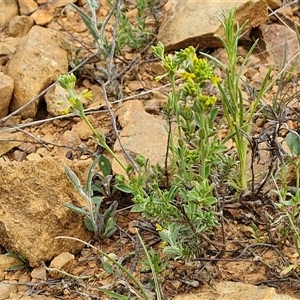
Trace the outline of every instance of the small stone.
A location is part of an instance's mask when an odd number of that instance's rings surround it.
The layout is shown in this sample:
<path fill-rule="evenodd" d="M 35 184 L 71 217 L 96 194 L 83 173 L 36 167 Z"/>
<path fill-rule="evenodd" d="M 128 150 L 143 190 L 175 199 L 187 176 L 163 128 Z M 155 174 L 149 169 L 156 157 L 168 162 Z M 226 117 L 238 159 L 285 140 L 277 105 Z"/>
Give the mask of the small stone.
<path fill-rule="evenodd" d="M 34 268 L 31 273 L 31 277 L 34 279 L 40 279 L 46 281 L 47 279 L 46 271 L 45 268 L 41 267 L 36 267 L 38 268 Z"/>
<path fill-rule="evenodd" d="M 21 162 L 25 159 L 27 154 L 23 151 L 19 150 L 15 150 L 14 153 L 14 160 L 20 162 Z"/>
<path fill-rule="evenodd" d="M 3 281 L 1 282 L 0 283 L 0 300 L 5 300 L 10 299 L 10 295 L 13 293 L 17 292 L 17 281 L 11 281 L 7 282 Z"/>
<path fill-rule="evenodd" d="M 18 0 L 19 4 L 20 10 L 21 15 L 26 15 L 31 13 L 37 9 L 38 7 L 37 3 L 33 0 Z"/>
<path fill-rule="evenodd" d="M 18 290 L 19 294 L 21 292 L 26 292 L 29 288 L 27 285 L 26 287 L 26 283 L 29 283 L 31 281 L 31 277 L 30 275 L 26 273 L 22 273 L 19 278 L 18 283 Z"/>
<path fill-rule="evenodd" d="M 30 153 L 32 154 L 28 154 L 26 157 L 27 160 L 29 161 L 33 161 L 40 160 L 41 158 L 41 156 L 37 153 Z"/>
<path fill-rule="evenodd" d="M 21 144 L 24 137 L 23 133 L 19 132 L 11 133 L 7 133 L 3 132 L 1 133 L 0 134 L 0 157 L 5 154 L 12 150 L 12 149 L 17 147 Z"/>
<path fill-rule="evenodd" d="M 71 254 L 67 252 L 63 252 L 52 260 L 50 264 L 50 268 L 52 268 L 60 270 L 67 272 L 69 272 L 74 262 L 74 255 Z M 54 278 L 61 278 L 66 276 L 57 271 L 50 271 L 51 276 Z"/>
<path fill-rule="evenodd" d="M 31 17 L 35 22 L 38 25 L 44 25 L 50 22 L 53 18 L 53 14 L 47 10 L 41 9 L 37 9 L 31 16 Z"/>
<path fill-rule="evenodd" d="M 25 36 L 30 30 L 33 26 L 34 24 L 34 20 L 30 17 L 22 15 L 23 16 L 17 16 L 12 19 L 9 23 L 9 35 L 12 37 L 17 37 L 21 38 Z"/>
<path fill-rule="evenodd" d="M 21 150 L 29 154 L 32 153 L 34 153 L 36 150 L 36 146 L 33 144 L 29 142 L 25 142 L 27 143 L 24 143 L 19 146 L 19 150 Z"/>
<path fill-rule="evenodd" d="M 0 118 L 5 117 L 8 113 L 8 111 L 12 95 L 14 86 L 14 80 L 10 77 L 0 72 Z"/>

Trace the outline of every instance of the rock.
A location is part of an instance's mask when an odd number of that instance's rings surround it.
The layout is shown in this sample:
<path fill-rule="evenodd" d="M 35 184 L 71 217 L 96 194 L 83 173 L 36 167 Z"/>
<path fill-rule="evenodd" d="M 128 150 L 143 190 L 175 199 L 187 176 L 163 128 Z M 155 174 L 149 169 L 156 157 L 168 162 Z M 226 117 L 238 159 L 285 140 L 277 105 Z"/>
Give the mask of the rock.
<path fill-rule="evenodd" d="M 204 286 L 199 293 L 182 295 L 179 295 L 173 298 L 173 300 L 208 300 L 212 299 L 217 300 L 224 300 L 243 299 L 260 300 L 264 299 L 273 300 L 295 300 L 297 299 L 287 295 L 277 294 L 274 288 L 265 287 L 261 286 L 257 286 L 249 284 L 237 282 L 221 282 L 216 284 L 216 289 L 213 289 L 208 286 Z"/>
<path fill-rule="evenodd" d="M 37 9 L 31 16 L 31 17 L 35 22 L 38 25 L 44 25 L 50 22 L 53 18 L 53 12 L 52 12 L 47 9 Z"/>
<path fill-rule="evenodd" d="M 34 268 L 31 272 L 31 276 L 33 279 L 37 279 L 46 281 L 47 279 L 46 271 L 45 268 L 41 267 L 36 267 L 38 268 Z"/>
<path fill-rule="evenodd" d="M 146 112 L 142 103 L 138 100 L 132 100 L 125 103 L 116 111 L 116 115 L 120 124 L 123 128 L 120 134 L 121 141 L 126 150 L 134 156 L 139 153 L 149 160 L 152 165 L 159 164 L 163 165 L 165 158 L 167 146 L 167 139 L 166 122 L 151 115 Z M 114 151 L 124 163 L 125 159 L 119 143 L 117 140 L 114 146 Z M 115 160 L 112 163 L 113 168 L 116 173 L 124 173 Z"/>
<path fill-rule="evenodd" d="M 93 134 L 93 133 L 89 126 L 82 120 L 81 120 L 72 126 L 72 132 L 77 135 L 80 139 L 85 140 L 89 139 Z M 89 121 L 95 128 L 97 131 L 97 125 L 92 115 L 88 115 L 87 118 Z"/>
<path fill-rule="evenodd" d="M 12 95 L 14 86 L 14 82 L 13 79 L 6 75 L 0 72 L 0 118 L 7 116 Z"/>
<path fill-rule="evenodd" d="M 66 94 L 67 94 L 66 90 L 62 88 L 58 83 L 55 87 L 51 88 L 45 95 L 45 101 L 47 105 L 47 110 L 50 114 L 54 116 L 58 116 L 62 115 L 62 112 L 70 106 L 69 102 L 66 98 Z"/>
<path fill-rule="evenodd" d="M 273 10 L 275 10 L 281 7 L 282 5 L 282 1 L 280 0 L 265 0 L 265 1 L 269 7 Z"/>
<path fill-rule="evenodd" d="M 12 19 L 9 23 L 9 28 L 8 26 L 9 34 L 12 37 L 24 37 L 30 30 L 33 26 L 34 24 L 34 20 L 30 17 L 26 16 L 22 15 L 24 16 L 17 16 Z"/>
<path fill-rule="evenodd" d="M 13 294 L 10 298 L 7 299 L 10 300 L 58 300 L 58 298 L 49 296 L 48 295 L 46 296 L 42 295 L 32 294 L 29 296 L 22 296 Z"/>
<path fill-rule="evenodd" d="M 20 14 L 22 15 L 26 15 L 31 13 L 35 11 L 38 7 L 37 3 L 33 0 L 18 0 L 20 9 Z"/>
<path fill-rule="evenodd" d="M 12 150 L 12 149 L 17 147 L 21 145 L 23 143 L 24 137 L 23 133 L 21 132 L 8 133 L 6 132 L 0 132 L 0 157 Z"/>
<path fill-rule="evenodd" d="M 20 42 L 20 38 L 8 37 L 2 42 L 0 42 L 0 56 L 2 56 L 6 55 L 10 58 L 16 52 L 17 46 L 18 46 Z"/>
<path fill-rule="evenodd" d="M 10 298 L 11 293 L 17 292 L 17 283 L 16 281 L 12 281 L 6 282 L 7 281 L 4 281 L 0 282 L 0 300 L 6 300 Z"/>
<path fill-rule="evenodd" d="M 63 252 L 65 253 L 62 253 L 53 259 L 50 264 L 50 268 L 53 268 L 67 272 L 70 270 L 75 260 L 73 255 L 67 252 Z M 61 278 L 66 276 L 56 271 L 55 271 L 51 271 L 51 276 L 54 278 Z"/>
<path fill-rule="evenodd" d="M 281 69 L 297 54 L 299 50 L 299 46 L 297 38 L 294 32 L 290 30 L 287 26 L 273 23 L 271 24 L 264 24 L 259 27 L 260 32 L 258 37 L 264 43 L 263 47 L 266 49 L 260 49 L 263 51 L 265 50 L 269 55 L 271 61 L 270 64 L 280 69 Z M 299 59 L 297 56 L 297 59 L 293 59 L 291 63 L 291 67 L 299 64 Z"/>
<path fill-rule="evenodd" d="M 66 6 L 70 3 L 74 3 L 77 1 L 75 0 L 54 0 L 50 2 L 49 5 L 54 8 L 62 7 Z"/>
<path fill-rule="evenodd" d="M 20 277 L 18 281 L 18 292 L 23 294 L 24 293 L 30 288 L 25 284 L 31 281 L 31 279 L 30 275 L 26 273 L 22 273 L 20 276 Z"/>
<path fill-rule="evenodd" d="M 62 35 L 58 32 L 52 29 L 45 28 L 38 26 L 34 26 L 20 44 L 15 54 L 7 65 L 7 75 L 14 79 L 15 85 L 11 106 L 11 110 L 14 111 L 24 105 L 36 96 L 53 82 L 55 81 L 58 76 L 67 72 L 68 66 L 67 52 L 61 46 L 63 43 Z M 20 112 L 23 118 L 35 117 L 37 111 L 38 101 L 36 101 L 28 106 Z"/>
<path fill-rule="evenodd" d="M 19 9 L 17 0 L 13 0 L 9 1 L 5 0 L 0 0 L 0 27 L 4 26 L 14 17 L 18 15 Z"/>
<path fill-rule="evenodd" d="M 23 264 L 17 259 L 13 257 L 6 254 L 1 254 L 0 257 L 0 272 L 3 272 L 10 268 L 16 266 L 20 266 L 18 265 Z"/>
<path fill-rule="evenodd" d="M 167 50 L 177 50 L 192 45 L 200 49 L 207 48 L 215 48 L 221 46 L 219 40 L 212 36 L 215 34 L 224 35 L 220 22 L 218 18 L 222 18 L 222 9 L 227 12 L 234 7 L 237 7 L 236 20 L 241 26 L 247 19 L 249 22 L 246 28 L 252 28 L 264 23 L 268 18 L 268 9 L 265 0 L 241 1 L 215 1 L 207 0 L 203 1 L 187 0 L 179 0 L 175 1 L 169 1 L 166 6 L 167 12 L 158 32 L 158 41 L 162 42 Z"/>
<path fill-rule="evenodd" d="M 65 207 L 64 203 L 73 203 L 81 207 L 87 204 L 84 201 L 74 188 L 68 179 L 63 168 L 63 163 L 68 163 L 68 161 L 59 162 L 57 158 L 42 158 L 36 161 L 26 161 L 21 163 L 17 162 L 0 164 L 0 237 L 1 245 L 16 254 L 21 253 L 29 262 L 30 266 L 34 267 L 38 267 L 42 261 L 47 261 L 63 252 L 75 253 L 81 250 L 84 246 L 82 243 L 66 239 L 55 239 L 56 236 L 72 236 L 86 241 L 91 238 L 91 233 L 86 230 L 81 216 Z M 71 166 L 74 172 L 78 171 L 75 166 Z"/>

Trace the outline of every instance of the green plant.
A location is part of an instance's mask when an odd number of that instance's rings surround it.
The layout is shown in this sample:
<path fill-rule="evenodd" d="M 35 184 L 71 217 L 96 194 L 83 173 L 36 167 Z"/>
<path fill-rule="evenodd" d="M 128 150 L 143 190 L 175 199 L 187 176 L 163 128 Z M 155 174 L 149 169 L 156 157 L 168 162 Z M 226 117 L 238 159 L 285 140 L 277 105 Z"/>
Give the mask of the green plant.
<path fill-rule="evenodd" d="M 20 261 L 20 264 L 18 265 L 13 266 L 7 269 L 7 271 L 14 271 L 22 269 L 28 269 L 29 267 L 29 263 L 27 259 L 26 258 L 23 253 L 16 254 L 6 249 L 7 253 L 7 255 L 16 259 Z"/>
<path fill-rule="evenodd" d="M 135 206 L 132 210 L 142 212 L 146 216 L 159 224 L 159 235 L 167 244 L 163 252 L 176 258 L 189 257 L 198 253 L 203 245 L 203 240 L 221 247 L 222 245 L 212 242 L 207 236 L 213 234 L 213 229 L 219 225 L 215 217 L 215 207 L 217 200 L 214 194 L 215 185 L 220 179 L 216 171 L 220 164 L 224 163 L 222 155 L 226 149 L 217 136 L 214 122 L 217 112 L 215 105 L 216 97 L 205 94 L 204 89 L 211 84 L 216 85 L 220 79 L 215 75 L 213 68 L 206 59 L 198 59 L 195 49 L 191 47 L 171 55 L 165 56 L 163 44 L 159 43 L 153 50 L 154 54 L 162 60 L 166 73 L 157 79 L 166 77 L 171 81 L 172 89 L 168 97 L 168 103 L 165 109 L 166 118 L 168 123 L 168 148 L 166 152 L 166 162 L 163 170 L 161 166 L 149 167 L 145 158 L 140 157 L 137 163 L 139 167 L 138 172 L 130 176 L 128 183 L 120 182 L 116 187 L 123 191 L 133 193 Z M 176 82 L 180 78 L 180 85 Z"/>
<path fill-rule="evenodd" d="M 247 21 L 241 26 L 235 23 L 235 17 L 236 9 L 232 9 L 227 15 L 223 13 L 224 20 L 220 20 L 225 33 L 225 38 L 215 35 L 221 42 L 228 57 L 228 65 L 225 65 L 213 57 L 205 54 L 204 55 L 210 58 L 225 72 L 225 78 L 223 82 L 218 84 L 219 89 L 221 93 L 221 99 L 224 116 L 229 127 L 230 133 L 235 143 L 237 151 L 239 163 L 239 181 L 233 183 L 235 189 L 239 191 L 243 191 L 247 189 L 248 184 L 247 171 L 247 160 L 246 156 L 248 151 L 249 137 L 252 127 L 253 117 L 264 95 L 274 83 L 274 81 L 269 84 L 268 81 L 272 70 L 270 68 L 262 83 L 258 92 L 249 104 L 245 104 L 241 86 L 244 84 L 242 77 L 244 70 L 249 58 L 256 46 L 258 41 L 255 41 L 240 66 L 238 63 L 240 58 L 238 54 L 238 42 L 240 37 L 243 33 L 247 24 Z"/>
<path fill-rule="evenodd" d="M 102 73 L 104 77 L 109 78 L 110 74 L 113 70 L 109 66 L 115 53 L 119 53 L 126 46 L 127 46 L 133 49 L 137 49 L 147 44 L 153 37 L 153 32 L 147 29 L 144 19 L 143 12 L 146 7 L 150 8 L 154 5 L 151 1 L 143 0 L 139 0 L 137 4 L 138 8 L 138 14 L 135 24 L 128 19 L 126 12 L 126 8 L 122 7 L 123 0 L 108 0 L 107 2 L 110 7 L 110 11 L 104 21 L 100 21 L 97 16 L 97 11 L 99 8 L 99 2 L 95 0 L 87 0 L 86 4 L 88 12 L 71 3 L 72 7 L 78 12 L 85 25 L 89 31 L 98 49 L 98 54 L 105 65 L 98 68 Z M 113 27 L 112 39 L 106 34 L 107 26 L 111 20 Z"/>
<path fill-rule="evenodd" d="M 60 75 L 58 78 L 58 81 L 61 87 L 65 89 L 67 92 L 66 98 L 68 99 L 70 106 L 62 112 L 67 113 L 71 111 L 82 119 L 88 126 L 91 130 L 94 137 L 95 142 L 100 146 L 106 150 L 119 164 L 125 171 L 126 168 L 115 154 L 108 145 L 106 141 L 105 135 L 102 131 L 98 132 L 93 126 L 90 122 L 85 113 L 83 105 L 81 99 L 85 98 L 86 99 L 92 99 L 92 93 L 86 89 L 82 91 L 80 95 L 77 94 L 75 90 L 76 79 L 75 75 L 71 73 L 71 74 Z"/>
<path fill-rule="evenodd" d="M 111 168 L 109 160 L 102 155 L 100 155 L 94 159 L 94 161 L 90 167 L 89 170 L 86 183 L 85 188 L 83 188 L 77 176 L 69 167 L 65 166 L 65 171 L 69 179 L 81 196 L 85 199 L 87 203 L 87 207 L 79 207 L 72 204 L 65 204 L 65 206 L 74 211 L 84 216 L 84 221 L 87 229 L 93 232 L 96 239 L 101 239 L 109 237 L 116 231 L 116 221 L 114 217 L 118 204 L 115 200 L 104 213 L 100 213 L 100 209 L 104 199 L 107 194 L 105 191 L 102 191 L 103 196 L 94 196 L 94 191 L 92 187 L 92 182 L 95 171 L 97 164 L 102 173 L 102 176 L 99 172 L 97 177 L 100 177 L 102 182 L 105 182 L 107 190 L 110 190 L 111 172 Z"/>
<path fill-rule="evenodd" d="M 99 288 L 99 292 L 100 291 L 116 299 L 124 300 L 139 299 L 148 300 L 152 299 L 146 289 L 140 281 L 129 271 L 120 263 L 106 253 L 90 244 L 77 238 L 65 236 L 58 236 L 57 239 L 62 238 L 74 240 L 81 242 L 97 251 L 101 255 L 107 259 L 107 260 L 123 272 L 126 276 L 128 278 L 132 281 L 134 287 L 130 285 L 130 291 L 133 291 L 137 298 L 129 297 L 125 296 L 115 292 L 111 291 L 106 288 Z M 150 256 L 148 251 L 139 233 L 137 233 L 140 242 L 149 262 L 149 266 L 150 266 L 153 277 L 156 299 L 158 300 L 162 300 L 163 296 L 160 284 L 159 284 L 156 272 Z M 69 276 L 66 272 L 62 272 L 74 279 L 74 276 L 70 274 Z M 102 268 L 107 269 L 108 264 Z"/>
<path fill-rule="evenodd" d="M 276 204 L 280 211 L 281 212 L 280 216 L 281 222 L 285 223 L 283 224 L 284 231 L 281 232 L 283 242 L 287 239 L 292 235 L 293 242 L 299 255 L 300 255 L 300 216 L 299 212 L 300 198 L 300 137 L 298 133 L 291 131 L 287 135 L 285 140 L 290 150 L 290 153 L 287 153 L 286 160 L 287 165 L 282 166 L 280 173 L 281 184 L 280 189 L 276 183 L 277 189 L 272 191 L 279 197 L 279 203 Z M 286 180 L 288 172 L 291 172 L 291 168 L 295 174 L 295 187 L 288 187 Z"/>

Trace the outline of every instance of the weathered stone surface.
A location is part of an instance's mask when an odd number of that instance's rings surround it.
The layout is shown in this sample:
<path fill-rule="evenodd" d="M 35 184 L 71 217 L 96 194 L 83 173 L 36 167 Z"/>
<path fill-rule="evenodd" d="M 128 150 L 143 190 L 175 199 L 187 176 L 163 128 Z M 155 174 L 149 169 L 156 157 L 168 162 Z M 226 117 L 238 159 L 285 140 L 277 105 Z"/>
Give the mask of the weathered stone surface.
<path fill-rule="evenodd" d="M 14 17 L 19 14 L 18 13 L 19 9 L 17 0 L 5 1 L 7 0 L 0 0 L 0 27 L 4 26 L 6 24 Z"/>
<path fill-rule="evenodd" d="M 39 9 L 35 11 L 31 16 L 34 20 L 37 25 L 44 25 L 50 22 L 53 18 L 53 12 L 48 10 L 49 9 Z"/>
<path fill-rule="evenodd" d="M 212 300 L 210 299 L 219 300 L 247 299 L 256 300 L 260 300 L 264 299 L 273 300 L 295 300 L 297 299 L 287 295 L 277 294 L 274 288 L 265 287 L 261 286 L 257 286 L 249 284 L 236 282 L 222 282 L 216 284 L 216 289 L 213 289 L 207 286 L 206 286 L 198 293 L 182 295 L 179 295 L 172 299 L 177 300 Z"/>
<path fill-rule="evenodd" d="M 34 21 L 31 17 L 25 16 L 15 16 L 9 23 L 9 35 L 12 37 L 24 37 L 30 30 L 33 26 L 34 25 Z"/>
<path fill-rule="evenodd" d="M 0 55 L 3 56 L 7 56 L 10 58 L 16 52 L 17 46 L 18 46 L 20 42 L 20 38 L 8 37 L 2 42 L 0 42 Z"/>
<path fill-rule="evenodd" d="M 50 268 L 52 268 L 60 270 L 67 272 L 69 272 L 69 271 L 73 264 L 75 260 L 73 255 L 67 252 L 63 252 L 65 253 L 62 253 L 53 259 L 50 264 Z M 54 278 L 61 278 L 66 276 L 64 275 L 59 272 L 55 271 L 51 271 L 51 276 Z"/>
<path fill-rule="evenodd" d="M 38 8 L 38 4 L 33 0 L 18 0 L 21 15 L 24 15 L 29 14 L 36 10 Z"/>
<path fill-rule="evenodd" d="M 12 267 L 17 266 L 21 264 L 20 260 L 17 259 L 13 257 L 6 254 L 1 254 L 0 257 L 0 272 L 3 272 Z"/>
<path fill-rule="evenodd" d="M 0 282 L 0 300 L 5 300 L 9 299 L 9 298 L 11 294 L 12 293 L 17 291 L 17 283 L 16 281 L 12 281 L 6 282 L 7 281 L 4 281 Z"/>
<path fill-rule="evenodd" d="M 123 104 L 116 112 L 120 124 L 123 128 L 120 134 L 121 141 L 125 149 L 134 156 L 140 154 L 149 159 L 150 163 L 154 165 L 158 163 L 162 165 L 164 164 L 167 146 L 167 139 L 166 122 L 147 113 L 142 103 L 138 100 L 132 100 Z M 125 161 L 121 148 L 117 140 L 114 146 L 114 150 L 124 163 Z M 116 173 L 123 173 L 123 172 L 115 161 L 112 162 L 113 168 Z"/>
<path fill-rule="evenodd" d="M 13 79 L 6 75 L 1 72 L 0 73 L 0 118 L 2 118 L 6 116 L 8 112 L 11 99 L 13 91 L 14 86 L 14 82 Z"/>
<path fill-rule="evenodd" d="M 299 44 L 295 33 L 288 28 L 287 26 L 273 23 L 271 24 L 262 24 L 259 28 L 260 32 L 260 36 L 257 37 L 261 39 L 260 49 L 264 45 L 265 49 L 261 49 L 261 51 L 266 51 L 269 55 L 271 61 L 271 65 L 281 69 L 288 63 L 292 60 L 290 67 L 296 64 L 299 65 L 299 56 L 295 60 L 295 56 L 299 51 Z"/>
<path fill-rule="evenodd" d="M 236 22 L 242 24 L 247 20 L 249 20 L 246 28 L 252 28 L 264 23 L 268 17 L 268 10 L 265 0 L 254 0 L 250 1 L 244 0 L 239 1 L 225 0 L 220 1 L 202 0 L 177 0 L 175 1 L 170 1 L 166 4 L 167 13 L 159 30 L 158 36 L 158 40 L 162 42 L 167 50 L 175 50 L 184 48 L 188 46 L 192 45 L 200 49 L 207 48 L 215 48 L 221 45 L 218 39 L 212 36 L 215 34 L 224 35 L 218 18 L 222 18 L 222 9 L 227 12 L 234 7 L 237 7 Z"/>
<path fill-rule="evenodd" d="M 50 260 L 57 255 L 63 252 L 75 253 L 79 251 L 83 248 L 84 244 L 68 239 L 55 239 L 56 236 L 71 236 L 86 240 L 90 239 L 91 233 L 87 231 L 83 223 L 82 217 L 78 214 L 64 207 L 64 203 L 73 203 L 77 205 L 82 206 L 86 204 L 76 191 L 67 178 L 63 168 L 63 163 L 58 161 L 57 158 L 46 158 L 36 161 L 5 163 L 0 163 L 0 237 L 1 245 L 13 252 L 17 254 L 22 253 L 28 260 L 31 266 L 36 267 L 40 265 L 41 261 L 46 261 Z M 71 168 L 76 171 L 75 165 Z"/>
<path fill-rule="evenodd" d="M 15 148 L 22 144 L 22 140 L 24 140 L 24 136 L 22 132 L 6 133 L 8 132 L 1 132 L 0 135 L 0 157 L 7 153 L 14 148 Z"/>
<path fill-rule="evenodd" d="M 11 106 L 11 110 L 14 111 L 22 106 L 36 96 L 43 90 L 56 80 L 57 76 L 67 72 L 68 68 L 67 52 L 61 46 L 63 42 L 63 39 L 60 33 L 51 29 L 45 28 L 38 26 L 34 26 L 29 32 L 27 36 L 23 39 L 16 52 L 8 64 L 7 69 L 7 74 L 14 79 L 15 85 Z M 25 108 L 20 113 L 23 118 L 34 117 L 37 110 L 38 100 Z"/>

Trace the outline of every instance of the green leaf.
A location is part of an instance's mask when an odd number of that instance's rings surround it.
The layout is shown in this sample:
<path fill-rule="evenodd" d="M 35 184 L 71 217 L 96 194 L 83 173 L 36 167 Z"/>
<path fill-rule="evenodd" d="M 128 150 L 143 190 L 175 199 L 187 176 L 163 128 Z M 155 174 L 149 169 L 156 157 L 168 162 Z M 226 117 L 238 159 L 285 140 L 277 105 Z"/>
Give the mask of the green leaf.
<path fill-rule="evenodd" d="M 72 204 L 64 204 L 64 206 L 72 210 L 73 211 L 85 216 L 89 215 L 88 214 L 87 210 L 85 208 L 81 208 L 76 206 Z"/>
<path fill-rule="evenodd" d="M 84 222 L 87 229 L 92 232 L 95 232 L 95 230 L 93 226 L 93 224 L 90 218 L 86 216 L 84 218 Z"/>
<path fill-rule="evenodd" d="M 93 198 L 92 196 L 92 200 L 94 204 L 98 204 L 100 201 L 100 205 L 101 205 L 103 198 L 98 196 L 94 196 Z"/>
<path fill-rule="evenodd" d="M 295 133 L 291 132 L 290 131 L 287 135 L 285 140 L 291 152 L 296 155 L 300 155 L 300 141 L 298 137 Z"/>
<path fill-rule="evenodd" d="M 103 261 L 102 264 L 102 266 L 105 272 L 107 272 L 109 274 L 113 274 L 113 270 L 111 265 L 106 261 Z"/>
<path fill-rule="evenodd" d="M 118 300 L 130 300 L 130 298 L 126 296 L 121 295 L 117 293 L 113 292 L 103 289 L 99 288 L 99 292 L 100 291 Z"/>
<path fill-rule="evenodd" d="M 133 193 L 134 191 L 134 189 L 130 186 L 126 184 L 117 184 L 115 187 L 119 190 L 125 193 Z"/>
<path fill-rule="evenodd" d="M 115 232 L 117 228 L 116 226 L 116 222 L 115 218 L 109 218 L 105 224 L 105 230 L 103 234 L 103 236 L 108 238 L 108 237 L 112 236 Z"/>
<path fill-rule="evenodd" d="M 109 160 L 103 155 L 100 155 L 98 164 L 100 169 L 102 172 L 104 176 L 110 175 L 111 173 L 111 164 Z"/>

